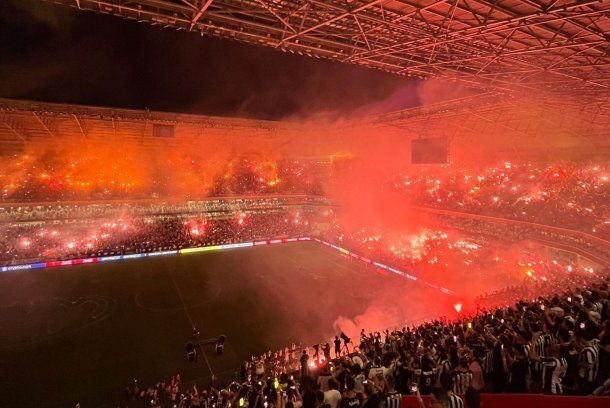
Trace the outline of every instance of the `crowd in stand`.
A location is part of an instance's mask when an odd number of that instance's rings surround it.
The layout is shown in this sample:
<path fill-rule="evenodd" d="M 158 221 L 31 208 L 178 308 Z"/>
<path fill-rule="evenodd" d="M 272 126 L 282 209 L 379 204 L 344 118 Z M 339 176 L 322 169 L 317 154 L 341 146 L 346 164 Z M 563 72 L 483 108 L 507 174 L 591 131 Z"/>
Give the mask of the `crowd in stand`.
<path fill-rule="evenodd" d="M 434 216 L 444 227 L 457 229 L 476 234 L 483 234 L 487 236 L 494 236 L 498 238 L 517 242 L 530 241 L 535 241 L 563 246 L 568 250 L 582 250 L 584 253 L 602 260 L 602 262 L 610 262 L 610 255 L 609 244 L 603 240 L 595 239 L 595 237 L 585 237 L 575 231 L 551 229 L 544 226 L 506 224 L 498 221 L 483 220 L 465 217 L 454 214 L 449 215 L 444 214 Z"/>
<path fill-rule="evenodd" d="M 491 308 L 453 321 L 439 320 L 397 330 L 369 333 L 362 330 L 359 340 L 350 342 L 335 337 L 334 345 L 324 344 L 314 349 L 292 348 L 258 357 L 244 363 L 232 382 L 225 384 L 218 383 L 205 390 L 194 385 L 184 386 L 178 376 L 149 388 L 139 388 L 137 381 L 128 387 L 125 406 L 179 407 L 316 408 L 397 408 L 403 395 L 431 395 L 433 407 L 479 407 L 480 393 L 542 393 L 550 395 L 591 395 L 610 396 L 610 310 L 609 273 L 607 269 L 600 274 L 565 282 L 560 292 L 532 298 L 539 288 L 528 288 L 527 296 L 508 307 Z M 522 295 L 522 290 L 506 289 L 505 298 Z"/>
<path fill-rule="evenodd" d="M 329 200 L 322 196 L 310 196 L 294 195 L 280 196 L 248 196 L 216 197 L 195 201 L 173 200 L 175 201 L 148 200 L 93 202 L 66 203 L 50 204 L 31 203 L 27 204 L 6 204 L 0 207 L 0 222 L 29 222 L 53 220 L 74 220 L 102 218 L 138 217 L 168 215 L 189 216 L 193 214 L 210 213 L 223 213 L 252 210 L 273 210 L 280 207 L 293 206 L 329 206 Z"/>
<path fill-rule="evenodd" d="M 246 361 L 233 381 L 204 388 L 183 384 L 179 375 L 146 388 L 134 381 L 127 389 L 126 406 L 230 408 L 397 408 L 402 395 L 432 395 L 439 407 L 476 406 L 480 392 L 588 395 L 610 395 L 610 300 L 607 270 L 600 274 L 541 260 L 534 251 L 522 250 L 517 255 L 498 252 L 485 236 L 558 241 L 601 255 L 608 250 L 576 236 L 449 217 L 447 223 L 475 233 L 470 238 L 436 229 L 425 229 L 416 234 L 389 236 L 386 232 L 366 230 L 347 231 L 332 222 L 325 238 L 380 262 L 416 271 L 428 267 L 439 275 L 449 268 L 469 268 L 479 281 L 489 278 L 489 271 L 520 265 L 528 276 L 477 298 L 478 313 L 454 321 L 438 320 L 413 327 L 369 333 L 363 330 L 359 339 L 336 338 L 315 348 L 295 346 Z M 1 200 L 16 202 L 158 198 L 180 193 L 185 198 L 209 196 L 268 194 L 266 198 L 225 199 L 176 203 L 122 204 L 4 206 L 0 212 L 0 265 L 130 254 L 287 237 L 308 236 L 312 231 L 317 209 L 306 210 L 272 194 L 321 194 L 321 186 L 311 165 L 287 160 L 276 162 L 239 158 L 215 167 L 188 157 L 172 161 L 177 173 L 187 178 L 149 177 L 164 171 L 144 175 L 108 162 L 98 166 L 93 158 L 65 159 L 60 163 L 19 155 L 0 176 Z M 497 216 L 576 229 L 608 239 L 610 234 L 610 168 L 592 165 L 548 165 L 506 163 L 478 170 L 449 166 L 401 174 L 391 184 L 417 205 Z"/>
<path fill-rule="evenodd" d="M 319 172 L 316 163 L 285 158 L 271 160 L 258 157 L 237 156 L 223 160 L 195 152 L 186 152 L 155 156 L 136 150 L 130 155 L 117 155 L 113 148 L 106 147 L 109 151 L 94 150 L 89 154 L 78 151 L 69 154 L 65 152 L 21 154 L 4 161 L 0 174 L 0 202 L 50 202 L 65 201 L 181 197 L 187 199 L 215 196 L 272 194 L 322 194 L 322 187 L 318 176 Z"/>
<path fill-rule="evenodd" d="M 491 224 L 479 229 L 465 232 L 457 231 L 456 225 L 451 223 L 433 228 L 420 227 L 407 232 L 377 228 L 373 229 L 363 227 L 355 229 L 347 228 L 334 220 L 325 234 L 325 239 L 359 254 L 437 284 L 455 289 L 460 289 L 455 285 L 464 285 L 472 290 L 472 284 L 476 282 L 477 290 L 485 290 L 498 287 L 500 282 L 503 286 L 519 283 L 528 278 L 544 278 L 559 275 L 568 270 L 569 262 L 553 263 L 549 261 L 546 249 L 538 245 L 523 245 L 523 239 L 519 239 L 517 246 L 511 243 L 509 234 L 493 234 L 494 229 L 498 226 Z M 468 279 L 464 279 L 464 268 L 467 268 Z"/>
<path fill-rule="evenodd" d="M 505 286 L 494 291 L 483 293 L 475 298 L 475 303 L 478 310 L 487 309 L 500 306 L 507 307 L 511 305 L 515 299 L 534 299 L 541 296 L 552 296 L 556 293 L 560 293 L 567 287 L 583 287 L 596 277 L 594 268 L 568 265 L 567 268 L 562 266 L 555 260 L 550 263 L 558 267 L 551 270 L 541 278 L 532 277 L 522 281 L 517 284 Z"/>
<path fill-rule="evenodd" d="M 402 193 L 414 204 L 452 210 L 503 217 L 579 230 L 605 238 L 610 237 L 610 168 L 604 165 L 568 164 L 555 164 L 541 165 L 530 163 L 507 163 L 496 166 L 490 166 L 477 169 L 455 165 L 428 167 L 421 169 L 410 168 L 392 180 L 392 186 Z"/>
<path fill-rule="evenodd" d="M 96 219 L 76 221 L 3 224 L 0 228 L 0 264 L 5 265 L 117 255 L 173 250 L 190 247 L 214 245 L 251 241 L 281 237 L 295 237 L 306 236 L 310 229 L 309 213 L 298 211 L 293 212 L 277 209 L 273 211 L 230 213 L 219 219 L 206 219 L 209 214 L 193 215 L 189 217 L 174 216 L 141 217 L 128 219 L 100 220 Z"/>

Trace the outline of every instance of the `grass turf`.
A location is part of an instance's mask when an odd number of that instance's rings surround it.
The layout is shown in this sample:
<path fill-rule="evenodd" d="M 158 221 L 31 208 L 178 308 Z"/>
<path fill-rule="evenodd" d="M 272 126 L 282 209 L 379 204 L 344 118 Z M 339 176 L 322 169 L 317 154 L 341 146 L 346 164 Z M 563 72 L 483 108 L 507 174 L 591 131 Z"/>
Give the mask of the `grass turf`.
<path fill-rule="evenodd" d="M 202 339 L 226 335 L 228 339 L 223 356 L 214 357 L 211 348 L 206 351 L 212 370 L 219 376 L 229 377 L 249 355 L 279 348 L 294 342 L 316 343 L 334 334 L 333 323 L 338 316 L 352 317 L 361 313 L 389 280 L 394 284 L 409 285 L 404 279 L 381 275 L 357 261 L 351 262 L 335 252 L 314 243 L 295 243 L 282 245 L 143 259 L 33 271 L 19 271 L 0 274 L 0 406 L 40 407 L 72 406 L 78 400 L 85 406 L 110 406 L 121 398 L 124 387 L 135 377 L 144 387 L 179 372 L 186 382 L 209 383 L 210 373 L 203 359 L 193 364 L 187 363 L 183 349 L 191 334 L 191 320 L 200 330 Z"/>

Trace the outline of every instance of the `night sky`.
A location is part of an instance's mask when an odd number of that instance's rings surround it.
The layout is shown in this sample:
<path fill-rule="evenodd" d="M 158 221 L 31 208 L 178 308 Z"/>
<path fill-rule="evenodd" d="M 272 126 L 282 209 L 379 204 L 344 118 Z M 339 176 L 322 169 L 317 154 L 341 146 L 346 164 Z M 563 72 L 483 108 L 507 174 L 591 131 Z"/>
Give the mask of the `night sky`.
<path fill-rule="evenodd" d="M 289 116 L 306 117 L 311 114 L 326 113 L 343 116 L 378 110 L 393 110 L 417 103 L 411 95 L 416 83 L 401 77 L 355 66 L 288 54 L 269 49 L 141 24 L 111 16 L 93 14 L 31 0 L 1 0 L 0 8 L 0 97 L 53 102 L 182 112 L 267 119 L 281 119 Z"/>

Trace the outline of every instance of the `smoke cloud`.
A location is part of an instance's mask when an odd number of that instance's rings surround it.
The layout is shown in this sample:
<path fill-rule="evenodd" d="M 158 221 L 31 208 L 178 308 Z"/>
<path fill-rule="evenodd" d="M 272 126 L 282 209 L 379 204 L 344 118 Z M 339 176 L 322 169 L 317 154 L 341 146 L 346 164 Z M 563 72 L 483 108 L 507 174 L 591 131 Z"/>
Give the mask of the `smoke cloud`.
<path fill-rule="evenodd" d="M 322 181 L 323 191 L 338 205 L 337 222 L 345 231 L 381 231 L 387 244 L 407 247 L 435 231 L 444 231 L 454 241 L 480 239 L 446 229 L 435 220 L 412 209 L 407 199 L 388 187 L 387 183 L 397 171 L 407 169 L 421 171 L 424 167 L 410 165 L 410 140 L 422 136 L 451 136 L 451 159 L 471 163 L 473 168 L 496 158 L 511 159 L 516 156 L 505 151 L 509 145 L 526 142 L 526 133 L 507 139 L 472 134 L 484 121 L 471 116 L 472 123 L 458 124 L 464 117 L 446 116 L 432 122 L 420 119 L 401 123 L 366 117 L 400 106 L 426 108 L 435 103 L 472 96 L 473 90 L 437 80 L 413 83 L 380 102 L 363 107 L 355 114 L 308 112 L 305 118 L 294 114 L 277 124 L 261 122 L 260 126 L 177 127 L 175 140 L 154 140 L 144 136 L 143 124 L 116 122 L 117 136 L 110 136 L 93 121 L 84 120 L 89 138 L 62 130 L 61 123 L 53 130 L 66 136 L 54 141 L 44 140 L 28 143 L 22 153 L 4 165 L 1 182 L 4 189 L 11 191 L 49 179 L 56 180 L 46 188 L 63 188 L 68 184 L 90 198 L 102 197 L 104 191 L 114 189 L 124 192 L 124 196 L 151 197 L 155 194 L 172 199 L 186 199 L 210 194 L 225 179 L 239 178 L 245 161 L 256 166 L 256 174 L 268 181 L 281 179 L 283 163 L 301 162 L 309 174 Z M 454 302 L 466 300 L 465 293 L 477 294 L 495 289 L 506 282 L 509 276 L 518 277 L 520 272 L 488 261 L 500 253 L 509 265 L 519 263 L 523 248 L 493 243 L 480 243 L 483 248 L 477 264 L 466 264 L 462 254 L 446 253 L 442 263 L 416 264 L 408 271 L 425 281 L 455 290 L 459 296 L 445 296 L 421 283 L 399 282 L 394 279 L 376 279 L 375 295 L 359 299 L 360 313 L 354 316 L 335 315 L 327 335 L 342 331 L 355 338 L 361 329 L 374 330 L 414 323 L 437 316 L 451 313 Z M 268 293 L 288 292 L 287 298 L 298 299 L 298 287 L 284 286 L 272 289 Z M 341 294 L 337 292 L 336 297 L 315 301 L 320 310 L 334 310 L 333 304 Z M 530 146 L 541 148 L 551 135 L 550 131 Z M 293 302 L 294 307 L 309 308 L 309 300 Z M 238 195 L 239 190 L 230 186 L 225 191 Z M 479 278 L 486 269 L 491 279 Z M 243 108 L 248 111 L 251 102 L 245 100 Z M 566 137 L 564 146 L 570 146 L 570 139 Z M 123 137 L 136 133 L 141 137 Z M 311 322 L 321 322 L 315 315 Z M 491 126 L 489 135 L 498 129 Z M 363 281 L 362 288 L 371 287 Z"/>

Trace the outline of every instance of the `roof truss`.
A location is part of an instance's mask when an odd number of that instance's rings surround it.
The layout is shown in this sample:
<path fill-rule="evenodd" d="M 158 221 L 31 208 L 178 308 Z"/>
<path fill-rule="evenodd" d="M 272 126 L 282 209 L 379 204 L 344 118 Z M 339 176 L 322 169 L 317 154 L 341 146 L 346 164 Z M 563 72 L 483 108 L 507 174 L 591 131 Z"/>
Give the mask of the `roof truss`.
<path fill-rule="evenodd" d="M 591 100 L 608 99 L 610 83 L 610 0 L 130 0 L 43 0 L 50 2 L 153 24 L 275 48 L 284 51 L 319 58 L 327 58 L 409 76 L 450 78 L 489 89 L 516 91 L 550 89 L 558 96 L 570 95 Z"/>

